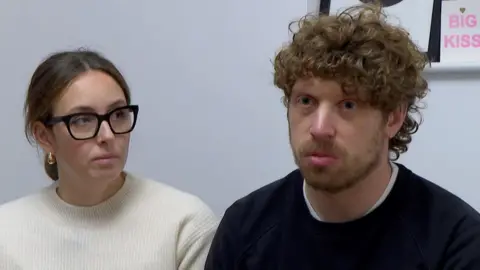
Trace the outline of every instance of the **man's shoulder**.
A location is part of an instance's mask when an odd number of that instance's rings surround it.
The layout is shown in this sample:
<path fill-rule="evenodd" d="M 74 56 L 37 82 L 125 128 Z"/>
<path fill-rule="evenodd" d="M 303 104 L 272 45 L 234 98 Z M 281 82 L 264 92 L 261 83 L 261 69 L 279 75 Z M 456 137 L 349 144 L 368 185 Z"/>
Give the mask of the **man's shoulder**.
<path fill-rule="evenodd" d="M 449 217 L 453 219 L 462 219 L 466 217 L 472 218 L 472 220 L 480 225 L 480 214 L 469 204 L 457 195 L 432 181 L 421 176 L 409 170 L 404 166 L 400 165 L 403 169 L 409 171 L 411 176 L 412 189 L 406 195 L 412 199 L 416 197 L 416 201 L 420 200 L 425 207 L 428 207 L 429 211 L 443 215 L 443 217 Z"/>
<path fill-rule="evenodd" d="M 433 264 L 435 261 L 438 268 L 447 269 L 478 269 L 480 266 L 480 258 L 478 251 L 480 247 L 480 214 L 470 205 L 458 196 L 437 184 L 410 171 L 404 167 L 402 167 L 403 175 L 409 175 L 410 176 L 400 180 L 408 180 L 401 182 L 408 183 L 402 193 L 403 200 L 402 212 L 398 213 L 408 230 L 415 240 L 424 257 L 428 258 Z"/>
<path fill-rule="evenodd" d="M 235 201 L 226 211 L 223 219 L 230 221 L 241 221 L 242 232 L 265 230 L 274 226 L 281 220 L 287 208 L 291 206 L 292 201 L 297 185 L 302 177 L 299 170 L 294 170 L 284 177 L 278 179 L 271 183 L 266 185 Z"/>
<path fill-rule="evenodd" d="M 452 240 L 460 237 L 465 234 L 475 233 L 477 238 L 480 237 L 480 214 L 470 205 L 454 193 L 442 187 L 434 182 L 414 173 L 405 167 L 400 165 L 402 175 L 399 180 L 405 188 L 402 188 L 402 192 L 397 195 L 401 196 L 396 200 L 400 205 L 401 210 L 398 214 L 406 223 L 407 227 L 419 242 L 420 247 L 426 250 L 431 246 L 432 241 L 439 247 L 444 247 L 449 246 Z"/>

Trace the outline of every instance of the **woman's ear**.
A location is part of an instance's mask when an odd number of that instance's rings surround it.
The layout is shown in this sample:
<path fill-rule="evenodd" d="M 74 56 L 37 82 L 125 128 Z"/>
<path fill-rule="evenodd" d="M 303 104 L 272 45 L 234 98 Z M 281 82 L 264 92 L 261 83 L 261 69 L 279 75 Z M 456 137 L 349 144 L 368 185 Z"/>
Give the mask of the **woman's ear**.
<path fill-rule="evenodd" d="M 39 122 L 35 122 L 33 125 L 32 130 L 33 135 L 35 139 L 39 146 L 43 149 L 45 153 L 50 153 L 55 154 L 53 144 L 54 146 L 54 138 L 52 130 L 44 125 L 43 123 Z"/>

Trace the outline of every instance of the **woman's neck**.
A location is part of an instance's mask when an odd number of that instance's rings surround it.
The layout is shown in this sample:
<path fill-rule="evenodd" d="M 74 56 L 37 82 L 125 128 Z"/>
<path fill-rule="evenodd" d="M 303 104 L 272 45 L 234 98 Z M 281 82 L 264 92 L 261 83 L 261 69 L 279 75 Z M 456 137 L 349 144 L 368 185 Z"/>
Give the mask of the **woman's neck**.
<path fill-rule="evenodd" d="M 125 181 L 126 174 L 122 172 L 118 177 L 110 181 L 87 181 L 77 180 L 70 178 L 60 178 L 58 181 L 56 191 L 59 197 L 65 202 L 71 205 L 87 207 L 97 205 L 107 200 L 117 193 L 122 187 Z"/>

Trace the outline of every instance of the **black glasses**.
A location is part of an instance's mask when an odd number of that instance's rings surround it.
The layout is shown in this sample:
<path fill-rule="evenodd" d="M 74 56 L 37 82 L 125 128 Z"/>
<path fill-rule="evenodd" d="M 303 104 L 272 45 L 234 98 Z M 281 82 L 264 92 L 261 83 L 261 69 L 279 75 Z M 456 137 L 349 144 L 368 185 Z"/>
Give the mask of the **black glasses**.
<path fill-rule="evenodd" d="M 77 140 L 87 140 L 96 137 L 103 121 L 107 121 L 111 130 L 115 134 L 123 134 L 131 132 L 135 127 L 139 109 L 139 105 L 129 105 L 114 109 L 106 114 L 101 115 L 94 113 L 78 113 L 57 117 L 52 117 L 43 124 L 51 126 L 62 122 L 66 125 L 71 137 Z"/>

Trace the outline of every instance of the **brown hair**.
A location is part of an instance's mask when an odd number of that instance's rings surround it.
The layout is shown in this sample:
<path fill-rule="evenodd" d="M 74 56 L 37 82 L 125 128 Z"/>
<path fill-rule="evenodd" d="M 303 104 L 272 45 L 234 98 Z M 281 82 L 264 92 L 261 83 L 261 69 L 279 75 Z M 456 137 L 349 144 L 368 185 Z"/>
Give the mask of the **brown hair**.
<path fill-rule="evenodd" d="M 355 94 L 363 101 L 387 114 L 402 106 L 406 106 L 408 114 L 400 130 L 389 142 L 389 149 L 395 161 L 401 154 L 407 151 L 413 135 L 418 129 L 421 122 L 420 107 L 418 101 L 424 98 L 428 91 L 428 83 L 422 75 L 423 70 L 429 63 L 427 55 L 420 50 L 410 38 L 408 32 L 401 28 L 390 25 L 386 21 L 386 17 L 379 5 L 369 4 L 362 4 L 348 8 L 336 15 L 330 15 L 322 14 L 314 16 L 307 15 L 297 21 L 290 24 L 289 28 L 293 35 L 291 42 L 281 49 L 274 59 L 274 84 L 284 91 L 284 105 L 288 106 L 293 85 L 299 78 L 316 77 L 335 80 L 341 84 L 346 94 Z M 294 24 L 298 25 L 298 31 L 291 29 Z M 414 114 L 420 115 L 418 121 L 414 118 Z"/>
<path fill-rule="evenodd" d="M 104 72 L 113 78 L 120 86 L 123 90 L 128 104 L 130 104 L 130 91 L 126 81 L 123 76 L 113 63 L 97 52 L 85 49 L 57 52 L 50 55 L 37 67 L 32 76 L 27 92 L 24 106 L 25 128 L 25 135 L 30 144 L 34 145 L 35 139 L 33 132 L 33 125 L 37 122 L 45 123 L 52 116 L 53 105 L 60 97 L 68 86 L 79 76 L 90 70 L 96 70 Z M 48 153 L 45 153 L 44 167 L 47 174 L 52 180 L 58 180 L 58 170 L 57 163 L 49 164 L 48 160 Z"/>

